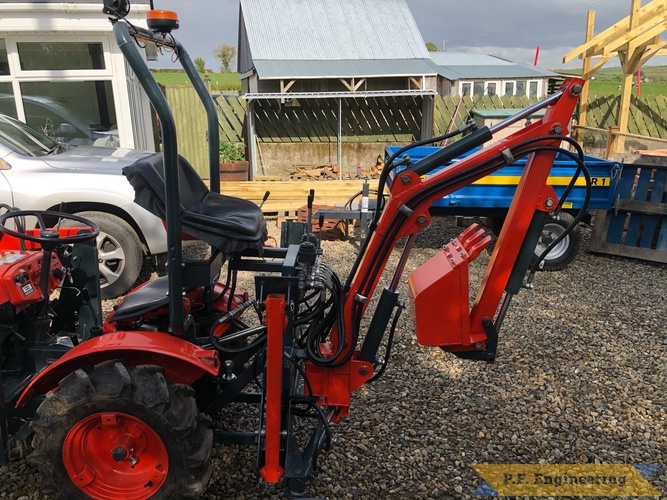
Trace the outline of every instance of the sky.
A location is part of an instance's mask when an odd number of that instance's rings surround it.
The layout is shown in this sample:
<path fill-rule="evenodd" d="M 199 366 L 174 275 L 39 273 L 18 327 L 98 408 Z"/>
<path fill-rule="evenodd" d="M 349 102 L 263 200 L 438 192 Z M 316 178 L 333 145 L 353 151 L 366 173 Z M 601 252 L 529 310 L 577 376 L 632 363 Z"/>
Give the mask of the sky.
<path fill-rule="evenodd" d="M 562 57 L 585 41 L 587 10 L 595 10 L 595 35 L 629 15 L 632 0 L 406 0 L 426 43 L 433 42 L 445 51 L 486 53 L 517 62 L 533 64 L 537 46 L 541 46 L 537 65 L 546 69 L 580 68 L 582 63 L 578 58 L 566 65 L 562 64 Z M 207 67 L 217 71 L 219 66 L 213 55 L 213 48 L 224 43 L 237 46 L 239 11 L 239 0 L 154 0 L 155 9 L 175 10 L 178 14 L 181 26 L 176 35 L 192 58 L 203 57 Z M 651 59 L 651 64 L 666 64 L 667 56 Z M 169 58 L 162 58 L 158 66 L 170 67 Z M 607 66 L 618 65 L 617 60 L 611 60 Z M 642 0 L 642 6 L 651 0 Z"/>

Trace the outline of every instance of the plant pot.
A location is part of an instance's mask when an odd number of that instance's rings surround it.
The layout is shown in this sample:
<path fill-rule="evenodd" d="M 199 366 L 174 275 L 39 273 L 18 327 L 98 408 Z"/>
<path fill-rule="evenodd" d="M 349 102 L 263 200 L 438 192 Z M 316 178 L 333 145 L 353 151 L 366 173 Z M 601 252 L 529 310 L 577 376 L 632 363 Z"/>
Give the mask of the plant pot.
<path fill-rule="evenodd" d="M 220 181 L 248 181 L 248 169 L 249 161 L 236 161 L 231 163 L 226 163 L 220 162 L 219 166 L 220 168 Z"/>

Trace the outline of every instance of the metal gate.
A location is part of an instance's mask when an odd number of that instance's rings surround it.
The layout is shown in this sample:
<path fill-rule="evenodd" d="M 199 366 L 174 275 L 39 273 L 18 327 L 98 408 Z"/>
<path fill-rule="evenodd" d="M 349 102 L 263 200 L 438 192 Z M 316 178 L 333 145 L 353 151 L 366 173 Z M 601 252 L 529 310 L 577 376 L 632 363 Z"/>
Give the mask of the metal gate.
<path fill-rule="evenodd" d="M 623 159 L 623 169 L 617 181 L 615 199 L 611 210 L 597 210 L 594 227 L 588 249 L 594 252 L 636 258 L 656 262 L 667 263 L 667 156 L 632 155 Z"/>

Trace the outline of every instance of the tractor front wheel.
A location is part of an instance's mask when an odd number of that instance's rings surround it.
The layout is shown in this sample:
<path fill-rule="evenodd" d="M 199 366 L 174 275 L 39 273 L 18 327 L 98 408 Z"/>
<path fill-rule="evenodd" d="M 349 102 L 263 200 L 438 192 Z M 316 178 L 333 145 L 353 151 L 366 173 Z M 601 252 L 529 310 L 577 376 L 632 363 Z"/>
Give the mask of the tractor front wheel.
<path fill-rule="evenodd" d="M 61 493 L 64 498 L 127 499 L 142 499 L 195 498 L 204 490 L 211 475 L 209 459 L 213 438 L 209 419 L 198 411 L 191 387 L 167 382 L 160 367 L 147 365 L 131 368 L 119 361 L 109 361 L 89 368 L 76 370 L 62 380 L 57 391 L 49 393 L 37 411 L 38 417 L 32 424 L 35 433 L 30 460 L 37 465 L 44 476 L 44 485 Z"/>

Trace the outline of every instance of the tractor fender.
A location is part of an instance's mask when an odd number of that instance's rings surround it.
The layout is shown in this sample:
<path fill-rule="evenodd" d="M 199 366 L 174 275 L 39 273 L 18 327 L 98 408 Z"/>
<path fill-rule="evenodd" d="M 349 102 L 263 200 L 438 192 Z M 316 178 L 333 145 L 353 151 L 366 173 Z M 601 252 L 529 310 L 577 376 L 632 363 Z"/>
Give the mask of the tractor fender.
<path fill-rule="evenodd" d="M 61 379 L 78 369 L 114 359 L 123 359 L 133 366 L 145 364 L 157 365 L 164 368 L 166 378 L 172 382 L 190 385 L 207 372 L 215 376 L 219 375 L 220 363 L 217 351 L 205 349 L 174 336 L 160 332 L 123 331 L 108 333 L 88 340 L 74 347 L 56 361 L 39 372 L 22 393 L 16 404 L 17 408 L 26 404 L 35 397 L 57 388 Z"/>

